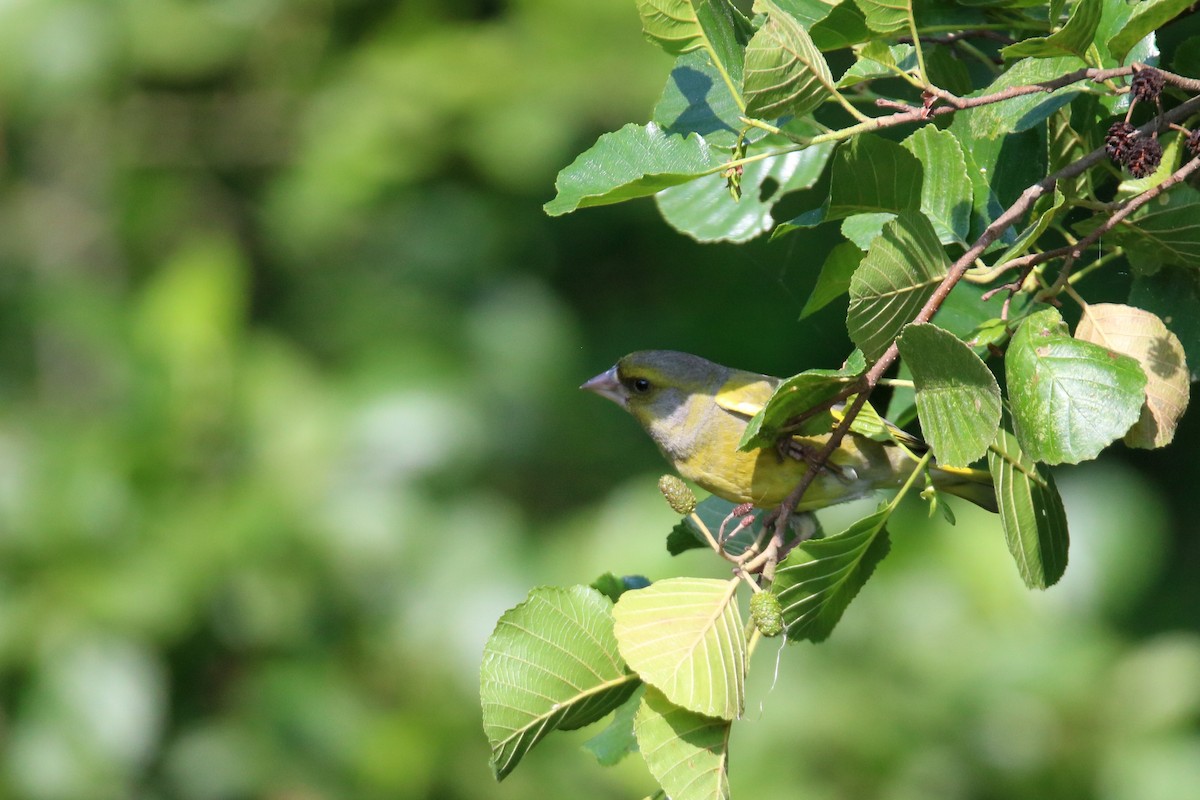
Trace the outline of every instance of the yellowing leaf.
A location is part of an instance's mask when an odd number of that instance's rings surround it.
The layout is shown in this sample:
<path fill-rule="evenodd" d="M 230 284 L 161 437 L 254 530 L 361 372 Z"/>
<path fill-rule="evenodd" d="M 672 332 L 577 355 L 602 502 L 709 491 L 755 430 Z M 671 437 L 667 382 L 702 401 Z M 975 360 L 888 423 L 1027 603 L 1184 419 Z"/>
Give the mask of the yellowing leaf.
<path fill-rule="evenodd" d="M 1140 363 L 1147 377 L 1146 398 L 1138 420 L 1124 437 L 1127 446 L 1148 449 L 1162 447 L 1171 442 L 1179 419 L 1187 408 L 1190 392 L 1190 379 L 1183 348 L 1179 340 L 1154 313 L 1138 308 L 1119 304 L 1094 304 L 1086 307 L 1075 333 L 1076 338 L 1096 343 L 1116 352 L 1133 357 Z"/>
<path fill-rule="evenodd" d="M 744 632 L 736 601 L 736 580 L 675 578 L 656 582 L 647 588 L 624 592 L 614 609 L 615 633 L 622 657 L 648 683 L 661 691 L 671 703 L 706 716 L 730 720 L 740 716 L 744 699 L 747 656 Z"/>

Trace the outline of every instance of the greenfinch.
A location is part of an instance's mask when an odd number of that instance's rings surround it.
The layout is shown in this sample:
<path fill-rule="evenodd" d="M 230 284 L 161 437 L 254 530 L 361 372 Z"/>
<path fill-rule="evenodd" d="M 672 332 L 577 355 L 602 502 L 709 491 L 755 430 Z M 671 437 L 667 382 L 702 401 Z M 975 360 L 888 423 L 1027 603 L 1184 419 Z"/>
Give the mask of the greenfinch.
<path fill-rule="evenodd" d="M 782 503 L 810 467 L 808 461 L 820 451 L 831 434 L 791 437 L 786 447 L 739 451 L 739 445 L 749 420 L 763 407 L 781 381 L 775 377 L 729 368 L 688 353 L 654 350 L 631 353 L 618 361 L 613 367 L 583 384 L 581 388 L 612 400 L 634 416 L 679 474 L 707 491 L 731 502 L 769 508 Z M 917 464 L 911 451 L 924 451 L 924 444 L 909 434 L 894 428 L 895 439 L 906 444 L 902 448 L 894 442 L 880 442 L 853 432 L 847 434 L 820 474 L 809 487 L 795 510 L 808 511 L 863 497 L 875 490 L 901 487 Z M 989 473 L 970 469 L 942 469 L 934 466 L 929 471 L 935 488 L 959 496 L 995 512 L 997 506 Z"/>

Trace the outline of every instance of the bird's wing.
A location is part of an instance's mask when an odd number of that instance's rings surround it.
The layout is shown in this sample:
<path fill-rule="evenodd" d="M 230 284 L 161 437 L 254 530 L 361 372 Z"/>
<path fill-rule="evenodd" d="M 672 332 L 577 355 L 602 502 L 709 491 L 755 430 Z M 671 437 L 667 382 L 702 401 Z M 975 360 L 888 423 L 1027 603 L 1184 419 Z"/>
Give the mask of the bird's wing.
<path fill-rule="evenodd" d="M 749 418 L 761 411 L 780 383 L 780 379 L 769 376 L 740 371 L 734 373 L 717 392 L 715 399 L 717 406 L 731 413 Z M 890 438 L 903 445 L 919 452 L 924 451 L 926 445 L 921 439 L 899 428 L 879 415 L 868 403 L 860 411 L 851 430 L 878 440 L 886 440 Z M 834 427 L 842 421 L 845 404 L 839 403 L 830 409 Z"/>
<path fill-rule="evenodd" d="M 772 395 L 779 382 L 778 378 L 741 371 L 734 373 L 716 393 L 715 402 L 721 408 L 731 413 L 749 418 L 760 412 Z"/>

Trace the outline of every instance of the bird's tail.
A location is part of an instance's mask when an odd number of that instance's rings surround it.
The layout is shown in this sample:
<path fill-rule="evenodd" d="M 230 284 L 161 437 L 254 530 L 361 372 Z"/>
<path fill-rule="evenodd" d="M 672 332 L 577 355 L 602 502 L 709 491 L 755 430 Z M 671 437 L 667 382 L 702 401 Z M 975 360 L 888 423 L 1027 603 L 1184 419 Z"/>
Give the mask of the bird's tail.
<path fill-rule="evenodd" d="M 998 506 L 991 474 L 985 470 L 935 466 L 930 469 L 930 475 L 936 489 L 966 500 L 994 513 L 998 512 Z"/>

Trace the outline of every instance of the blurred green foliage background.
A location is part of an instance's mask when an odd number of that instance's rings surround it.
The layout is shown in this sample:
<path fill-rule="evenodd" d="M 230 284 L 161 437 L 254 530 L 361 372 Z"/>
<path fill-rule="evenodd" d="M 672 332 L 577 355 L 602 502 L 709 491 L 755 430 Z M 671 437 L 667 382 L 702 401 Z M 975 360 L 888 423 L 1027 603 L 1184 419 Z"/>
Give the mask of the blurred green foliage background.
<path fill-rule="evenodd" d="M 818 238 L 703 249 L 668 230 L 648 202 L 549 220 L 540 212 L 558 170 L 603 132 L 648 115 L 670 62 L 642 40 L 633 3 L 578 0 L 18 0 L 0 6 L 0 796 L 30 798 L 641 797 L 652 785 L 637 758 L 605 771 L 577 747 L 589 732 L 551 737 L 501 786 L 492 781 L 479 719 L 477 661 L 494 620 L 534 585 L 586 583 L 602 572 L 720 574 L 702 553 L 668 559 L 662 540 L 675 519 L 654 490 L 660 457 L 627 417 L 574 388 L 630 349 L 670 346 L 756 370 L 785 374 L 840 363 L 848 349 L 837 309 L 795 322 L 828 242 Z M 823 798 L 1174 798 L 1200 783 L 1200 568 L 1193 497 L 1200 426 L 1191 414 L 1170 450 L 1059 472 L 1073 530 L 1071 564 L 1063 584 L 1037 596 L 1023 590 L 992 518 L 962 508 L 957 528 L 927 523 L 917 507 L 894 532 L 893 552 L 827 645 L 758 652 L 749 720 L 734 733 L 732 771 L 736 795 Z"/>

